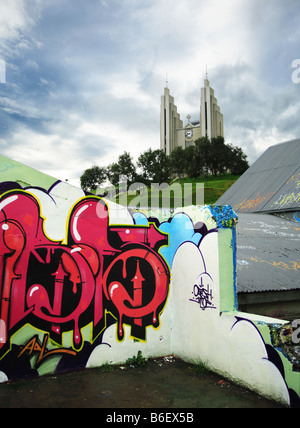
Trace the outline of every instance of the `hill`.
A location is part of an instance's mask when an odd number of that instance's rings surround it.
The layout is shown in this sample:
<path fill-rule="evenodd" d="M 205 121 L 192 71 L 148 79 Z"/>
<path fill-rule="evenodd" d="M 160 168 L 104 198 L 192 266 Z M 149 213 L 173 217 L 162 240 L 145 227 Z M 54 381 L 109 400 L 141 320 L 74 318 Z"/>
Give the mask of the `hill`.
<path fill-rule="evenodd" d="M 139 207 L 151 206 L 152 208 L 159 207 L 175 209 L 176 208 L 185 205 L 213 204 L 237 181 L 240 176 L 230 174 L 226 174 L 215 177 L 210 176 L 197 179 L 192 179 L 186 178 L 173 180 L 167 188 L 163 191 L 162 191 L 154 186 L 141 190 L 138 194 L 132 195 L 130 191 L 127 195 L 120 195 L 120 200 L 126 198 L 131 208 L 133 208 L 139 204 Z M 203 184 L 204 188 L 204 202 L 199 197 L 199 186 L 195 186 L 198 184 Z M 174 185 L 178 184 L 179 191 L 177 193 Z M 171 190 L 175 188 L 175 192 Z"/>
<path fill-rule="evenodd" d="M 201 178 L 197 180 L 185 179 L 181 182 L 191 182 L 191 183 L 195 182 L 204 183 L 204 204 L 215 204 L 218 199 L 239 179 L 240 175 L 224 174 L 225 175 L 220 175 L 216 177 L 210 176 Z"/>

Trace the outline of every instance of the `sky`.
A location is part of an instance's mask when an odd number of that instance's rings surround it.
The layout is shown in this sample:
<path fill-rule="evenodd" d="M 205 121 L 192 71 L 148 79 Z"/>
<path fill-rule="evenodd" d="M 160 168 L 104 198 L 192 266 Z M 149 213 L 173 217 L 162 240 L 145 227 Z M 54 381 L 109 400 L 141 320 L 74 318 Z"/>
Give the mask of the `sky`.
<path fill-rule="evenodd" d="M 84 170 L 94 165 L 106 167 L 127 150 L 135 161 L 146 149 L 160 149 L 160 99 L 168 78 L 168 85 L 185 125 L 187 115 L 191 114 L 193 120 L 200 120 L 200 96 L 207 65 L 208 77 L 224 117 L 225 142 L 243 148 L 251 165 L 269 146 L 300 137 L 300 0 L 68 0 L 0 0 L 0 154 L 32 167 L 61 180 L 66 180 L 77 186 Z"/>

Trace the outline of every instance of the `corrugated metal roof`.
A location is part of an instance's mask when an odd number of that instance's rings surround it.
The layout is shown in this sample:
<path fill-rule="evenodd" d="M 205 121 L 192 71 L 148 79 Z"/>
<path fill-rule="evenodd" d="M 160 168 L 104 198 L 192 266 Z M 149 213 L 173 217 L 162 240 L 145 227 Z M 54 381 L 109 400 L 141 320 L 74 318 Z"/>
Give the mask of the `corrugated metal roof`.
<path fill-rule="evenodd" d="M 298 139 L 270 147 L 260 157 L 234 184 L 217 202 L 217 204 L 225 205 L 230 204 L 236 212 L 271 212 L 300 210 L 300 139 Z"/>
<path fill-rule="evenodd" d="M 237 226 L 237 293 L 249 293 L 267 291 L 283 291 L 287 290 L 300 289 L 300 223 L 299 223 L 269 214 L 251 214 L 239 214 L 239 220 Z"/>

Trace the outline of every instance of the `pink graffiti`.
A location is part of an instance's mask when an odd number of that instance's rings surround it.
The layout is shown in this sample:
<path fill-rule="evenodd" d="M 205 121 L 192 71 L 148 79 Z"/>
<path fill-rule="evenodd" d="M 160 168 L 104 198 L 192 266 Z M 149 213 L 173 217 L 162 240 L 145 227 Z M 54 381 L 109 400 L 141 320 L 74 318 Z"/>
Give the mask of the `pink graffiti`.
<path fill-rule="evenodd" d="M 136 325 L 141 325 L 141 319 L 149 314 L 153 314 L 153 325 L 157 324 L 158 318 L 157 311 L 161 303 L 166 300 L 168 291 L 168 274 L 166 270 L 166 266 L 161 259 L 159 259 L 155 253 L 146 248 L 139 248 L 130 250 L 118 256 L 106 272 L 104 278 L 104 290 L 106 297 L 111 299 L 118 311 L 119 315 L 119 327 L 118 332 L 119 338 L 123 338 L 124 333 L 122 324 L 123 316 L 132 317 Z M 126 278 L 126 262 L 131 258 L 137 257 L 147 261 L 152 267 L 154 272 L 156 285 L 155 293 L 151 301 L 143 307 L 142 302 L 142 293 L 143 287 L 142 285 L 145 280 L 142 275 L 140 270 L 139 261 L 137 261 L 137 271 L 132 279 L 133 285 L 133 297 L 132 299 L 121 282 L 111 281 L 108 285 L 108 275 L 115 264 L 121 261 L 123 265 L 123 277 Z"/>
<path fill-rule="evenodd" d="M 107 311 L 117 319 L 119 341 L 124 338 L 123 322 L 131 326 L 133 336 L 144 340 L 146 328 L 151 325 L 155 327 L 159 326 L 159 315 L 165 305 L 169 288 L 169 269 L 162 257 L 157 252 L 162 245 L 167 245 L 168 237 L 159 231 L 153 223 L 148 226 L 125 226 L 113 227 L 109 225 L 109 214 L 107 206 L 104 201 L 96 197 L 88 197 L 79 201 L 70 214 L 65 241 L 61 242 L 51 241 L 44 232 L 44 223 L 37 200 L 27 192 L 19 190 L 8 193 L 0 199 L 0 272 L 1 278 L 0 299 L 0 313 L 1 323 L 7 330 L 1 334 L 8 338 L 28 322 L 35 327 L 49 333 L 51 338 L 61 345 L 63 332 L 71 331 L 73 336 L 73 348 L 78 351 L 83 346 L 83 334 L 81 329 L 93 322 L 93 341 L 105 327 L 105 319 Z M 0 353 L 6 351 L 8 344 L 0 342 Z"/>

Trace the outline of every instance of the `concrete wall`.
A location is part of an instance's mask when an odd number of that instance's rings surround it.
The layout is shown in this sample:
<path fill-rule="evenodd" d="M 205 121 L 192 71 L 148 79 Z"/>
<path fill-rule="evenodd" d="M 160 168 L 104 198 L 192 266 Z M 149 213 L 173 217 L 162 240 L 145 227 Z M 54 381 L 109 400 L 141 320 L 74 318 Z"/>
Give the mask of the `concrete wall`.
<path fill-rule="evenodd" d="M 155 221 L 143 213 L 130 214 L 127 209 L 93 196 L 86 196 L 81 190 L 37 173 L 2 157 L 0 171 L 1 192 L 0 199 L 0 263 L 1 274 L 0 377 L 1 381 L 98 366 L 107 363 L 123 363 L 141 350 L 144 357 L 155 357 L 173 354 L 189 362 L 204 363 L 213 370 L 267 397 L 292 406 L 299 405 L 300 385 L 300 373 L 293 370 L 293 362 L 272 344 L 272 326 L 284 325 L 284 321 L 241 313 L 236 310 L 235 224 L 237 220 L 230 207 L 191 207 L 176 212 L 169 221 L 161 220 L 159 211 Z"/>

